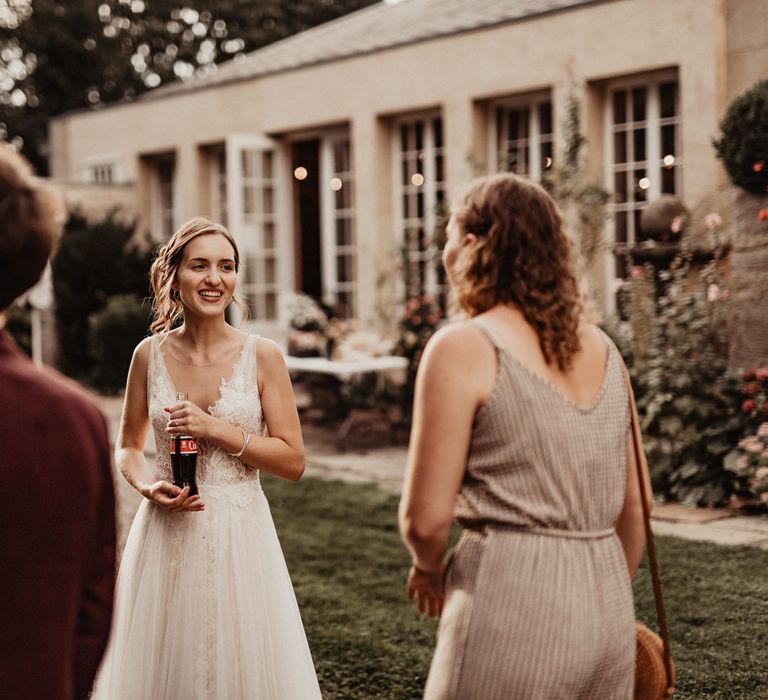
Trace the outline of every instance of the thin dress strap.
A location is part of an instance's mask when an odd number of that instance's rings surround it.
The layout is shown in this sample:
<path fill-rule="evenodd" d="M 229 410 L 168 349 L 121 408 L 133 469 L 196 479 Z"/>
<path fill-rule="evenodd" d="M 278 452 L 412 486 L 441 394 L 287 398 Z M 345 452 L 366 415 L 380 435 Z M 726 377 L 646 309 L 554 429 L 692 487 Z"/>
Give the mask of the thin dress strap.
<path fill-rule="evenodd" d="M 494 346 L 498 350 L 503 350 L 504 347 L 499 341 L 495 335 L 485 323 L 481 320 L 477 318 L 472 318 L 471 322 L 483 332 Z"/>
<path fill-rule="evenodd" d="M 248 344 L 247 349 L 248 361 L 249 381 L 256 383 L 258 380 L 258 375 L 257 371 L 258 369 L 256 349 L 256 342 L 259 336 L 254 334 L 250 334 L 246 342 Z"/>

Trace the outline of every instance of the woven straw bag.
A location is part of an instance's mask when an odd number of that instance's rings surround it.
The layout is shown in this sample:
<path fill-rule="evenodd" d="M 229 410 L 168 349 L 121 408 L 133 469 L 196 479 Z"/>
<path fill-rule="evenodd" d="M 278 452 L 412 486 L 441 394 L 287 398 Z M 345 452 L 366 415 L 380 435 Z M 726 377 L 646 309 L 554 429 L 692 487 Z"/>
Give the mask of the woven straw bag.
<path fill-rule="evenodd" d="M 625 369 L 625 377 L 629 393 L 632 434 L 643 512 L 646 543 L 660 632 L 659 636 L 641 622 L 636 621 L 636 641 L 635 700 L 662 700 L 673 697 L 675 690 L 675 669 L 671 656 L 661 583 L 650 519 L 647 488 L 644 475 L 647 468 L 634 398 L 628 374 Z"/>

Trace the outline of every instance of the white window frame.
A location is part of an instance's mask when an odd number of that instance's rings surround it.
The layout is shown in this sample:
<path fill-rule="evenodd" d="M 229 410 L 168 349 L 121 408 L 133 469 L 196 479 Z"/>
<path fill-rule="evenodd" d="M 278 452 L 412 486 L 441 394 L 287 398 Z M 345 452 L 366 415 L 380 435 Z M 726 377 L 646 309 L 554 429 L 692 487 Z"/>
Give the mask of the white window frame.
<path fill-rule="evenodd" d="M 610 243 L 605 258 L 605 270 L 606 287 L 605 306 L 610 313 L 616 310 L 615 295 L 612 290 L 617 268 L 614 249 L 616 241 L 616 226 L 615 211 L 627 211 L 627 246 L 632 246 L 636 239 L 634 212 L 643 209 L 646 203 L 659 197 L 661 193 L 661 170 L 663 163 L 661 149 L 661 126 L 674 124 L 677 128 L 677 138 L 675 160 L 675 195 L 682 197 L 682 166 L 684 162 L 681 147 L 680 79 L 677 69 L 627 77 L 607 82 L 605 88 L 603 110 L 604 134 L 604 184 L 608 192 L 614 193 L 614 175 L 621 170 L 627 172 L 628 181 L 640 163 L 644 163 L 645 176 L 650 180 L 644 203 L 609 203 L 609 218 L 607 224 L 608 239 Z M 620 129 L 613 124 L 613 95 L 617 90 L 631 91 L 635 88 L 646 88 L 646 104 L 645 119 L 639 122 L 625 121 Z M 629 160 L 629 154 L 626 163 L 616 164 L 614 150 L 614 132 L 621 130 L 627 131 L 627 143 L 628 155 L 634 147 L 631 136 L 633 130 L 645 124 L 645 159 L 641 161 Z M 677 83 L 677 98 L 676 113 L 674 117 L 661 118 L 659 89 L 662 83 Z"/>
<path fill-rule="evenodd" d="M 497 119 L 497 113 L 499 109 L 528 109 L 528 140 L 529 160 L 526 164 L 527 172 L 523 174 L 530 179 L 539 182 L 547 168 L 542 167 L 541 150 L 542 145 L 545 141 L 542 137 L 539 108 L 544 104 L 549 104 L 552 112 L 552 131 L 548 139 L 552 146 L 554 160 L 554 146 L 556 134 L 556 129 L 553 96 L 550 90 L 492 100 L 488 114 L 488 143 L 489 147 L 488 162 L 492 164 L 493 172 L 507 172 L 501 167 L 500 156 L 502 149 L 502 144 L 499 138 L 499 129 Z"/>
<path fill-rule="evenodd" d="M 121 159 L 117 156 L 102 156 L 98 158 L 85 160 L 82 171 L 82 181 L 89 184 L 110 185 L 122 184 L 123 180 L 123 171 Z M 107 180 L 99 179 L 97 173 L 103 170 L 107 170 L 111 173 Z"/>
<path fill-rule="evenodd" d="M 355 185 L 351 136 L 348 129 L 331 132 L 326 132 L 320 136 L 320 151 L 319 155 L 320 169 L 321 239 L 322 263 L 323 298 L 326 303 L 335 307 L 339 304 L 339 292 L 345 293 L 351 297 L 350 307 L 347 311 L 347 316 L 352 317 L 357 315 L 358 283 L 358 256 L 355 197 Z M 341 179 L 343 187 L 349 187 L 351 192 L 351 201 L 349 207 L 342 209 L 336 208 L 336 191 L 331 189 L 330 184 L 333 178 Z M 349 170 L 337 172 L 335 166 L 334 147 L 341 142 L 346 142 L 349 150 Z M 352 235 L 351 243 L 343 246 L 338 245 L 336 237 L 336 223 L 343 218 L 350 222 Z M 342 282 L 339 278 L 337 261 L 339 256 L 352 257 L 353 270 L 352 279 Z"/>
<path fill-rule="evenodd" d="M 256 310 L 248 325 L 258 332 L 272 336 L 279 335 L 279 295 L 284 290 L 290 288 L 286 280 L 288 273 L 286 261 L 292 258 L 292 248 L 283 228 L 285 207 L 280 194 L 285 175 L 281 150 L 277 142 L 261 134 L 238 134 L 227 137 L 225 147 L 227 192 L 228 228 L 238 244 L 241 260 L 240 286 L 249 306 Z M 242 156 L 246 152 L 258 153 L 261 157 L 268 150 L 272 155 L 272 172 L 269 178 L 263 177 L 263 160 L 259 159 L 259 170 L 252 184 L 260 194 L 256 200 L 257 204 L 252 216 L 247 216 L 244 210 Z M 264 245 L 264 226 L 267 222 L 273 225 L 274 243 L 269 256 Z M 273 194 L 272 212 L 264 212 L 263 207 L 263 189 L 270 186 Z M 263 275 L 267 259 L 274 259 L 275 273 L 273 282 L 266 282 Z M 257 269 L 251 270 L 255 277 L 255 282 L 247 286 L 244 281 L 244 267 L 255 264 Z M 267 294 L 274 294 L 274 315 L 268 316 Z M 232 306 L 233 322 L 238 323 L 243 320 L 237 306 Z"/>
<path fill-rule="evenodd" d="M 227 149 L 226 151 L 226 142 L 209 147 L 209 181 L 211 200 L 211 209 L 213 220 L 220 223 L 228 228 Z"/>
<path fill-rule="evenodd" d="M 439 193 L 442 192 L 443 203 L 446 203 L 446 180 L 445 120 L 440 110 L 398 116 L 392 121 L 391 144 L 396 240 L 403 247 L 407 245 L 406 228 L 414 223 L 423 228 L 427 247 L 423 250 L 405 252 L 406 266 L 401 284 L 407 296 L 411 296 L 407 287 L 408 263 L 425 262 L 425 282 L 420 294 L 427 294 L 436 300 L 445 302 L 448 287 L 447 280 L 440 282 L 438 268 L 442 269 L 440 250 L 433 238 L 438 222 Z M 423 121 L 424 127 L 422 149 L 420 159 L 422 163 L 424 205 L 422 218 L 414 217 L 406 219 L 403 204 L 404 194 L 415 193 L 421 188 L 402 183 L 403 161 L 411 151 L 403 152 L 401 146 L 401 127 L 414 125 Z M 439 148 L 435 146 L 434 119 L 441 119 L 442 144 Z M 436 159 L 440 155 L 443 159 L 443 180 L 437 181 Z"/>
<path fill-rule="evenodd" d="M 142 157 L 146 162 L 150 170 L 149 180 L 150 190 L 150 210 L 151 234 L 154 241 L 163 244 L 173 233 L 178 225 L 178 179 L 177 175 L 178 159 L 175 150 L 166 153 L 154 154 L 148 154 Z M 171 189 L 170 230 L 166 232 L 164 224 L 166 211 L 163 206 L 162 187 L 159 165 L 162 160 L 173 160 L 173 171 L 171 183 Z"/>

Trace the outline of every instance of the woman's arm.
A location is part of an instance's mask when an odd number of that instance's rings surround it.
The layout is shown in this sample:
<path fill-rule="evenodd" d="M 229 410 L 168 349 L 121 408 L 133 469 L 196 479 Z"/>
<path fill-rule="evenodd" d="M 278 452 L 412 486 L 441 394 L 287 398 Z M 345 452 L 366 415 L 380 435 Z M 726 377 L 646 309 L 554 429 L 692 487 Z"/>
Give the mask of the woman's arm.
<path fill-rule="evenodd" d="M 143 496 L 170 510 L 204 510 L 204 505 L 198 496 L 187 497 L 189 487 L 182 489 L 169 482 L 162 480 L 156 480 L 144 457 L 144 445 L 149 425 L 147 402 L 147 377 L 150 348 L 150 339 L 146 339 L 139 344 L 134 352 L 129 370 L 121 421 L 115 449 L 115 463 L 126 480 Z"/>
<path fill-rule="evenodd" d="M 624 504 L 615 526 L 625 554 L 630 577 L 634 576 L 640 563 L 645 545 L 645 534 L 644 517 L 638 472 L 637 462 L 632 423 L 630 423 L 627 439 L 626 449 L 627 461 L 627 474 Z M 652 508 L 652 487 L 642 445 L 640 445 L 641 467 L 647 498 L 647 506 L 649 513 Z M 635 414 L 634 419 L 636 420 L 636 409 L 633 397 L 630 393 L 630 410 Z"/>
<path fill-rule="evenodd" d="M 417 373 L 412 429 L 404 488 L 400 504 L 399 520 L 402 536 L 413 557 L 413 567 L 409 582 L 409 597 L 418 596 L 420 611 L 428 608 L 431 615 L 438 613 L 442 600 L 443 558 L 448 545 L 454 503 L 464 474 L 475 412 L 491 392 L 495 378 L 494 350 L 478 329 L 466 324 L 456 324 L 445 328 L 433 336 L 426 348 Z"/>
<path fill-rule="evenodd" d="M 247 464 L 293 482 L 300 480 L 304 470 L 304 447 L 300 424 L 291 382 L 281 351 L 275 343 L 260 338 L 256 343 L 258 380 L 262 409 L 268 432 L 268 437 L 250 434 L 246 450 L 238 457 Z M 188 434 L 211 441 L 232 454 L 239 452 L 244 444 L 243 432 L 236 426 L 211 416 L 189 401 L 168 408 L 173 424 L 167 430 L 169 434 Z"/>

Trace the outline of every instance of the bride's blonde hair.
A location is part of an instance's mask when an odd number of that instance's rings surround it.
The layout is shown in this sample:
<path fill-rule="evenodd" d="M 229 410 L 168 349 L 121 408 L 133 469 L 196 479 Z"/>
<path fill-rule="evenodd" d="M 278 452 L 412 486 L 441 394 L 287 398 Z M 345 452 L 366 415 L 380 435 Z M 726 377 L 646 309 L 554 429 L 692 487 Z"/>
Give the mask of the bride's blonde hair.
<path fill-rule="evenodd" d="M 183 316 L 183 306 L 177 292 L 173 288 L 178 268 L 183 256 L 184 249 L 194 239 L 202 235 L 219 234 L 224 236 L 233 247 L 236 273 L 240 267 L 240 256 L 236 242 L 226 227 L 202 217 L 195 217 L 184 223 L 158 251 L 150 270 L 150 280 L 153 297 L 152 302 L 153 319 L 149 330 L 154 334 L 171 330 Z M 240 306 L 246 318 L 248 314 L 247 305 L 235 298 L 233 301 Z"/>

